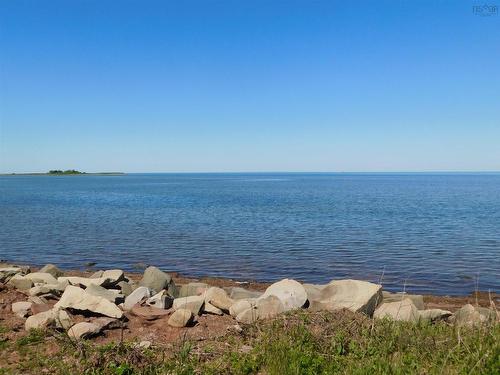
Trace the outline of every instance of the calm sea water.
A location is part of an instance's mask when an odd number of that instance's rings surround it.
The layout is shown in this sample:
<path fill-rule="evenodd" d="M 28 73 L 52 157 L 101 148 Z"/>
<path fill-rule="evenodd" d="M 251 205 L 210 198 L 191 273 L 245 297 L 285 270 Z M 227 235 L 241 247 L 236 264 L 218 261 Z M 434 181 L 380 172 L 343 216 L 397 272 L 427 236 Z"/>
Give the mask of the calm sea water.
<path fill-rule="evenodd" d="M 289 277 L 320 284 L 338 278 L 355 278 L 382 282 L 386 289 L 441 294 L 465 294 L 475 289 L 500 291 L 500 174 L 281 174 L 132 174 L 121 176 L 0 176 L 0 258 L 37 265 L 51 262 L 66 268 L 81 268 L 88 262 L 97 262 L 96 268 L 121 268 L 132 271 L 134 264 L 144 263 L 194 276 L 204 275 L 268 281 Z"/>

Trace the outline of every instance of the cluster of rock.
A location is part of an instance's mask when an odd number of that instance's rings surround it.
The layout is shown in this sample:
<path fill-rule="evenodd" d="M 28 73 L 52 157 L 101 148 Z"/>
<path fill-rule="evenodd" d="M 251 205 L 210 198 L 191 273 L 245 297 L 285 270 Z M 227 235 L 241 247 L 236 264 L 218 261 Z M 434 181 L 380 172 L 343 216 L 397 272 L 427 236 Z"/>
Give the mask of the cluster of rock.
<path fill-rule="evenodd" d="M 148 267 L 139 282 L 128 279 L 122 270 L 99 271 L 89 277 L 65 276 L 55 265 L 47 265 L 37 272 L 30 272 L 29 268 L 14 266 L 0 268 L 0 282 L 27 294 L 27 301 L 12 303 L 12 312 L 25 319 L 25 329 L 54 326 L 67 331 L 70 336 L 78 339 L 91 337 L 109 328 L 123 327 L 126 322 L 128 313 L 150 320 L 168 316 L 168 324 L 173 327 L 184 327 L 194 325 L 198 316 L 205 314 L 221 315 L 230 314 L 238 323 L 251 323 L 257 320 L 270 318 L 289 310 L 305 308 L 315 311 L 345 309 L 355 312 L 360 312 L 372 317 L 416 322 L 422 319 L 431 321 L 445 320 L 459 324 L 473 325 L 498 318 L 496 313 L 491 310 L 467 305 L 455 313 L 438 309 L 425 309 L 422 296 L 384 292 L 381 285 L 359 280 L 335 280 L 325 285 L 303 284 L 291 279 L 284 279 L 269 286 L 264 292 L 252 291 L 239 287 L 220 288 L 197 282 L 177 286 L 170 275 L 155 267 Z M 76 315 L 85 316 L 86 321 L 75 322 Z"/>

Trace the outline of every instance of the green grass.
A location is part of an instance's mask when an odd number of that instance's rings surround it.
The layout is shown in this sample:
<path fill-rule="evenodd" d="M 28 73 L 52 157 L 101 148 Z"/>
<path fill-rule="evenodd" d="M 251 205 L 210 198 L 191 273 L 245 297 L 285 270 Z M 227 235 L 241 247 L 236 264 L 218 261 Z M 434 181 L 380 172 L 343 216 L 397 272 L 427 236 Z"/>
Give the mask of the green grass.
<path fill-rule="evenodd" d="M 229 334 L 219 339 L 201 342 L 181 342 L 169 347 L 138 348 L 132 343 L 115 343 L 98 346 L 89 341 L 76 343 L 61 335 L 45 336 L 39 332 L 31 333 L 6 350 L 16 350 L 21 357 L 18 367 L 12 369 L 12 373 L 39 373 L 44 370 L 54 374 L 101 374 L 120 375 L 145 374 L 312 374 L 500 374 L 500 324 L 472 328 L 459 328 L 443 323 L 438 324 L 373 321 L 363 316 L 346 312 L 331 312 L 313 313 L 304 311 L 287 314 L 274 320 L 245 327 L 242 334 Z M 48 339 L 59 345 L 57 354 L 44 354 L 42 349 Z"/>

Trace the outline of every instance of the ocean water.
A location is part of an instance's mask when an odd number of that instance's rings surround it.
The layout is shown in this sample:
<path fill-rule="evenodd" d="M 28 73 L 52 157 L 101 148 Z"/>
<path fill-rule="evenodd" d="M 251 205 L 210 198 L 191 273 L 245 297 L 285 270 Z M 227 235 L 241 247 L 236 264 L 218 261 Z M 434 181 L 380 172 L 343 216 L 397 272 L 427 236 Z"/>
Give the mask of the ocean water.
<path fill-rule="evenodd" d="M 132 174 L 117 176 L 0 176 L 0 259 L 40 265 L 50 262 L 69 269 L 82 268 L 88 262 L 97 262 L 96 268 L 120 268 L 133 271 L 135 263 L 145 263 L 192 276 L 220 276 L 243 280 L 271 281 L 287 277 L 315 283 L 325 283 L 333 279 L 352 278 L 381 282 L 387 290 L 456 295 L 469 293 L 476 289 L 500 292 L 500 174 L 378 174 L 237 173 L 231 174 Z"/>

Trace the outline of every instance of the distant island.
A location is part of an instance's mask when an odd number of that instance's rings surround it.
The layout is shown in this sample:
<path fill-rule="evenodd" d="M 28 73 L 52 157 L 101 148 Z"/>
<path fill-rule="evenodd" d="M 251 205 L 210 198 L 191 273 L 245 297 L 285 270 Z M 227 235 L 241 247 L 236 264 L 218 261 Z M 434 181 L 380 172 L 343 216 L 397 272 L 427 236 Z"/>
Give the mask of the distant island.
<path fill-rule="evenodd" d="M 86 172 L 82 172 L 72 169 L 68 170 L 64 170 L 66 171 L 60 170 L 51 170 L 47 173 L 49 174 L 54 175 L 66 175 L 71 174 L 69 175 L 80 174 L 86 174 Z"/>
<path fill-rule="evenodd" d="M 56 176 L 77 175 L 93 175 L 93 176 L 97 175 L 108 176 L 123 175 L 126 173 L 120 172 L 105 172 L 91 173 L 83 172 L 73 169 L 64 170 L 60 170 L 54 169 L 56 170 L 50 170 L 47 172 L 43 173 L 12 173 L 0 174 L 0 176 L 15 176 L 13 175 L 20 176 L 18 175 L 25 176 Z"/>

